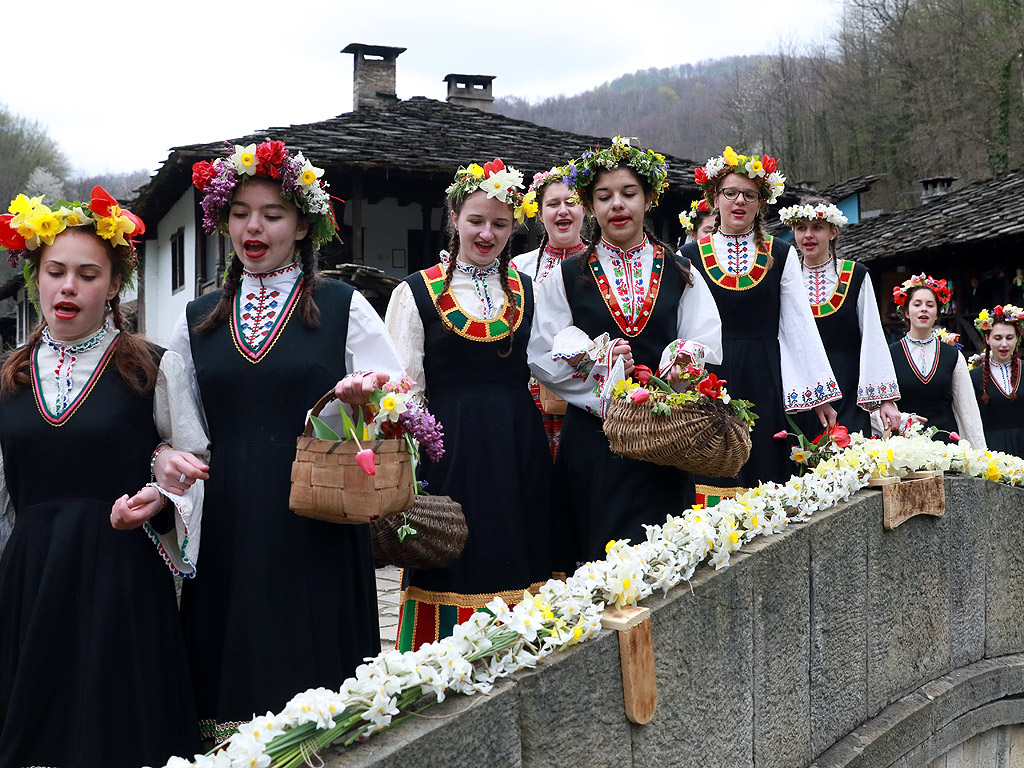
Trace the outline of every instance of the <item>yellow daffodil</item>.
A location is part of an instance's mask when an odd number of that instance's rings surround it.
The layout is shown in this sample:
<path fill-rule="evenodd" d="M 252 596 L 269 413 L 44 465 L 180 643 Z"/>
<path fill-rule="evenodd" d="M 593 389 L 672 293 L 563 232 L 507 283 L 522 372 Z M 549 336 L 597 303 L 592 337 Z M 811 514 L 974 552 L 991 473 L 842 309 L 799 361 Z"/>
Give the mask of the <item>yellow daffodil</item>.
<path fill-rule="evenodd" d="M 111 241 L 115 245 L 129 245 L 123 235 L 133 233 L 135 229 L 135 225 L 128 217 L 124 216 L 117 217 L 111 216 L 97 219 L 96 226 L 97 234 L 104 239 Z"/>
<path fill-rule="evenodd" d="M 11 203 L 7 212 L 14 214 L 16 218 L 19 215 L 26 214 L 36 207 L 40 205 L 44 195 L 33 198 L 29 198 L 21 192 Z"/>
<path fill-rule="evenodd" d="M 806 453 L 803 449 L 795 446 L 791 451 L 791 459 L 798 463 L 805 463 L 807 458 Z"/>
<path fill-rule="evenodd" d="M 482 178 L 484 175 L 484 170 L 478 163 L 473 163 L 466 168 L 466 172 L 470 175 L 475 178 Z"/>
<path fill-rule="evenodd" d="M 988 466 L 985 475 L 986 480 L 998 481 L 1002 474 L 997 466 L 996 462 L 991 462 Z"/>
<path fill-rule="evenodd" d="M 611 539 L 613 540 L 609 540 L 606 544 L 605 549 L 606 554 L 609 553 L 613 546 L 615 545 L 616 541 L 615 539 Z"/>
<path fill-rule="evenodd" d="M 40 205 L 26 216 L 25 224 L 45 245 L 52 245 L 55 237 L 66 228 L 66 224 L 64 219 L 55 215 L 45 206 Z"/>
<path fill-rule="evenodd" d="M 638 384 L 632 380 L 632 378 L 620 379 L 615 385 L 613 389 L 612 396 L 614 398 L 624 397 L 630 392 L 637 388 Z"/>
<path fill-rule="evenodd" d="M 693 504 L 690 509 L 696 510 L 698 511 L 703 509 L 705 505 L 701 504 Z"/>
<path fill-rule="evenodd" d="M 739 162 L 739 155 L 735 152 L 731 146 L 727 146 L 723 155 L 723 158 L 728 166 L 733 167 L 737 166 Z"/>
<path fill-rule="evenodd" d="M 62 206 L 59 211 L 59 215 L 66 221 L 67 226 L 75 227 L 90 223 L 92 219 L 88 212 L 80 206 L 70 209 L 66 207 Z"/>
<path fill-rule="evenodd" d="M 537 214 L 538 208 L 538 204 L 536 201 L 536 190 L 531 190 L 524 195 L 521 204 L 515 208 L 515 218 L 518 223 L 523 223 L 526 218 L 532 218 Z"/>

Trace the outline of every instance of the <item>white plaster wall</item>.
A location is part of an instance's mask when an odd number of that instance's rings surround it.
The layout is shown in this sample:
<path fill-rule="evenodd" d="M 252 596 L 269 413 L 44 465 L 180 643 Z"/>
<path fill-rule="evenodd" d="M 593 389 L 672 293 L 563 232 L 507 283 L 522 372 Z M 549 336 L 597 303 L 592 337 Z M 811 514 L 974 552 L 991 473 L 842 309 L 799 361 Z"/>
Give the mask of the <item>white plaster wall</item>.
<path fill-rule="evenodd" d="M 195 232 L 193 190 L 191 186 L 157 225 L 157 240 L 147 242 L 147 252 L 145 276 L 145 335 L 157 344 L 164 345 L 168 343 L 174 324 L 188 302 L 195 298 Z M 183 287 L 173 294 L 171 288 L 171 237 L 178 229 L 184 227 L 185 265 L 185 278 Z"/>

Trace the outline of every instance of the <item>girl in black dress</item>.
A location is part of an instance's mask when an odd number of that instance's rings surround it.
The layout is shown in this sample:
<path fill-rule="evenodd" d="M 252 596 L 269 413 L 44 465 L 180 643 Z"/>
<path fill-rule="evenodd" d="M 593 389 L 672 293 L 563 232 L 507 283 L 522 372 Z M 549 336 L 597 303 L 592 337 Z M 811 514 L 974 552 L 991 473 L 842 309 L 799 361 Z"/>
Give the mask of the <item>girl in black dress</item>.
<path fill-rule="evenodd" d="M 569 402 L 556 463 L 557 513 L 568 529 L 559 538 L 557 555 L 560 567 L 572 572 L 579 563 L 603 557 L 609 539 L 630 538 L 635 544 L 645 540 L 644 524 L 663 523 L 667 514 L 679 514 L 685 507 L 693 482 L 679 470 L 612 454 L 602 428 L 605 400 L 601 393 L 618 357 L 623 359 L 625 375 L 630 377 L 635 365 L 645 365 L 665 378 L 677 378 L 677 366 L 721 362 L 721 320 L 706 282 L 652 235 L 644 226 L 645 213 L 656 204 L 666 184 L 667 168 L 661 155 L 632 146 L 629 140 L 617 137 L 609 148 L 586 153 L 571 164 L 569 178 L 596 222 L 593 239 L 585 253 L 564 262 L 541 286 L 529 353 L 530 364 L 537 378 Z"/>
<path fill-rule="evenodd" d="M 1024 408 L 1018 401 L 1022 362 L 1019 353 L 1020 340 L 1024 326 L 1024 309 L 1007 304 L 988 310 L 983 310 L 975 320 L 975 326 L 984 337 L 986 345 L 980 364 L 970 372 L 978 402 L 988 449 L 1006 452 L 1016 456 L 1024 455 Z"/>
<path fill-rule="evenodd" d="M 848 222 L 838 207 L 820 198 L 812 198 L 779 211 L 780 221 L 793 230 L 793 240 L 800 252 L 801 272 L 817 327 L 843 396 L 836 406 L 838 424 L 867 436 L 871 435 L 870 412 L 878 410 L 881 422 L 885 428 L 898 427 L 899 410 L 895 403 L 899 396 L 894 369 L 882 329 L 876 300 L 868 270 L 860 263 L 839 258 L 836 250 L 839 228 Z M 808 411 L 795 416 L 795 421 L 809 439 L 814 439 L 821 430 L 820 422 Z"/>
<path fill-rule="evenodd" d="M 966 362 L 955 344 L 955 336 L 942 340 L 934 328 L 940 308 L 948 304 L 952 294 L 945 281 L 923 274 L 914 276 L 893 289 L 893 297 L 900 315 L 908 321 L 909 331 L 902 339 L 889 345 L 900 391 L 901 425 L 905 427 L 909 419 L 939 429 L 935 438 L 950 442 L 952 432 L 968 440 L 973 447 L 984 449 L 986 444 L 979 411 Z"/>
<path fill-rule="evenodd" d="M 426 462 L 420 473 L 432 495 L 448 495 L 462 505 L 470 534 L 460 559 L 444 569 L 404 571 L 398 649 L 407 651 L 451 634 L 454 627 L 499 594 L 509 605 L 521 601 L 524 589 L 535 589 L 552 576 L 551 537 L 551 460 L 540 415 L 530 396 L 526 352 L 534 309 L 533 281 L 509 265 L 509 239 L 516 221 L 525 215 L 520 173 L 497 159 L 482 166 L 475 163 L 460 169 L 447 191 L 449 246 L 438 265 L 409 276 L 393 293 L 385 319 L 409 376 L 423 383 L 432 414 L 445 426 L 445 454 L 439 463 Z"/>
<path fill-rule="evenodd" d="M 716 231 L 681 249 L 707 280 L 723 319 L 723 364 L 711 367 L 720 379 L 727 379 L 730 395 L 753 402 L 758 418 L 753 429 L 751 455 L 735 480 L 724 478 L 697 478 L 697 499 L 710 504 L 764 481 L 784 482 L 794 473 L 788 444 L 772 437 L 787 428 L 785 414 L 812 410 L 821 430 L 836 425 L 836 415 L 831 403 L 842 397 L 810 311 L 795 248 L 764 233 L 762 226 L 765 206 L 774 204 L 785 182 L 774 158 L 740 155 L 728 146 L 722 156 L 709 159 L 705 166 L 695 169 L 695 180 L 716 212 Z"/>
<path fill-rule="evenodd" d="M 401 370 L 383 323 L 363 297 L 346 284 L 318 277 L 316 244 L 333 238 L 335 223 L 320 169 L 276 140 L 257 145 L 236 146 L 233 155 L 194 166 L 193 181 L 202 193 L 206 232 L 227 231 L 235 248 L 222 290 L 192 300 L 175 328 L 171 346 L 184 357 L 205 412 L 212 446 L 204 538 L 206 571 L 183 591 L 182 610 L 204 739 L 221 741 L 256 713 L 280 710 L 295 693 L 318 686 L 337 688 L 365 658 L 380 652 L 374 569 L 367 526 L 333 524 L 295 515 L 288 506 L 292 462 L 308 409 L 332 386 L 343 402 L 364 405 L 371 390 Z"/>
<path fill-rule="evenodd" d="M 206 440 L 180 357 L 125 331 L 119 296 L 132 279 L 136 262 L 132 237 L 143 234 L 144 225 L 98 186 L 89 203 L 60 201 L 51 207 L 20 194 L 0 223 L 0 242 L 12 260 L 24 258 L 28 282 L 43 319 L 24 346 L 8 355 L 0 371 L 0 523 L 13 521 L 13 529 L 0 527 L 0 766 L 44 765 L 71 768 L 163 764 L 169 754 L 191 754 L 200 746 L 172 575 L 195 575 L 205 463 Z M 192 469 L 168 494 L 150 483 L 151 456 L 158 443 Z"/>

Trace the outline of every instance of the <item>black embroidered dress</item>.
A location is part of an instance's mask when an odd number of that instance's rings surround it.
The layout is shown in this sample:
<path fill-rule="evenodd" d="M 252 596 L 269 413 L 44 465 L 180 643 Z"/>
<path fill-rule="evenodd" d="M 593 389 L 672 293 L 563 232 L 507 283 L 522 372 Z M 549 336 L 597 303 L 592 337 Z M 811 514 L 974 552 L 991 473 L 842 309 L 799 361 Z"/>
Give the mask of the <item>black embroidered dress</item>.
<path fill-rule="evenodd" d="M 750 457 L 736 479 L 696 477 L 698 500 L 711 503 L 764 481 L 784 482 L 796 472 L 790 457 L 790 441 L 773 439 L 773 435 L 788 428 L 784 413 L 806 410 L 841 397 L 808 305 L 794 248 L 769 236 L 761 249 L 755 247 L 753 235 L 729 236 L 717 231 L 683 247 L 682 251 L 707 280 L 722 318 L 723 364 L 707 367 L 725 381 L 730 396 L 751 401 L 758 418 L 751 434 L 752 446 Z M 775 263 L 768 267 L 769 250 Z"/>
<path fill-rule="evenodd" d="M 871 435 L 870 410 L 876 409 L 881 401 L 894 399 L 900 396 L 891 357 L 884 337 L 868 270 L 862 264 L 848 260 L 830 261 L 814 266 L 803 265 L 802 272 L 817 328 L 843 397 L 839 402 L 833 404 L 837 411 L 837 423 L 854 432 Z M 809 439 L 817 437 L 823 430 L 814 412 L 804 412 L 794 416 L 794 420 Z"/>
<path fill-rule="evenodd" d="M 326 523 L 297 515 L 288 508 L 291 466 L 308 409 L 346 374 L 346 356 L 358 332 L 382 352 L 392 349 L 381 322 L 349 285 L 325 279 L 312 294 L 321 312 L 320 328 L 308 329 L 294 310 L 304 286 L 300 271 L 293 265 L 273 273 L 244 276 L 230 321 L 202 334 L 193 330 L 219 300 L 220 293 L 208 294 L 188 304 L 186 336 L 179 324 L 174 344 L 185 338 L 208 424 L 212 449 L 204 528 L 204 571 L 183 593 L 182 609 L 204 738 L 223 739 L 255 714 L 281 710 L 294 694 L 315 687 L 337 688 L 365 658 L 380 651 L 374 570 L 367 526 Z M 376 342 L 362 322 L 356 327 L 356 299 L 378 324 Z M 387 372 L 397 374 L 397 359 Z"/>
<path fill-rule="evenodd" d="M 987 391 L 989 398 L 988 405 L 982 401 L 983 368 L 979 366 L 970 372 L 981 415 L 988 450 L 1005 452 L 1019 457 L 1024 456 L 1024 401 L 1021 390 L 1022 363 L 1018 357 L 1005 364 L 990 361 L 990 374 Z M 1016 383 L 1011 374 L 1016 367 Z M 1012 394 L 1016 399 L 1010 400 Z"/>
<path fill-rule="evenodd" d="M 499 594 L 510 604 L 521 601 L 523 589 L 536 588 L 552 576 L 551 533 L 551 462 L 541 418 L 530 396 L 526 350 L 534 308 L 532 282 L 509 267 L 508 279 L 516 301 L 514 309 L 505 305 L 495 268 L 455 272 L 453 288 L 443 293 L 444 272 L 441 264 L 410 276 L 394 294 L 387 316 L 388 326 L 396 336 L 400 356 L 411 375 L 421 367 L 430 410 L 443 425 L 445 454 L 436 465 L 425 458 L 418 473 L 432 495 L 447 495 L 461 504 L 470 531 L 464 552 L 457 561 L 445 569 L 404 571 L 398 649 L 413 649 L 451 634 L 452 628 Z M 396 327 L 408 328 L 423 327 L 415 341 L 395 333 Z M 479 317 L 490 296 L 494 297 L 488 319 Z M 478 289 L 482 300 L 474 304 L 474 286 Z"/>
<path fill-rule="evenodd" d="M 15 525 L 0 559 L 0 766 L 46 765 L 67 768 L 162 765 L 171 754 L 192 754 L 200 747 L 184 643 L 179 622 L 172 575 L 143 527 L 128 531 L 114 530 L 110 521 L 112 503 L 125 493 L 133 495 L 150 481 L 149 457 L 161 438 L 154 423 L 154 395 L 138 395 L 125 384 L 112 360 L 117 337 L 105 349 L 87 383 L 59 414 L 42 396 L 39 365 L 33 365 L 32 383 L 0 402 L 0 441 L 6 485 L 15 513 Z M 169 505 L 156 517 L 173 527 Z M 164 350 L 153 349 L 158 360 Z"/>

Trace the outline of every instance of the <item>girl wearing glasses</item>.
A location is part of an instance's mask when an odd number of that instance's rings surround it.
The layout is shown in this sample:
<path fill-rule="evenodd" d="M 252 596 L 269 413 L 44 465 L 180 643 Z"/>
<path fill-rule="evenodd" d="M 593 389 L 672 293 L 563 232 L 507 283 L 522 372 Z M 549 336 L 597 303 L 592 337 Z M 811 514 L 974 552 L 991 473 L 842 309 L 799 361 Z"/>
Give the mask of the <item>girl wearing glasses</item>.
<path fill-rule="evenodd" d="M 842 397 L 814 322 L 801 276 L 799 260 L 794 248 L 762 232 L 763 206 L 774 204 L 783 190 L 785 178 L 777 171 L 775 158 L 738 155 L 728 146 L 722 156 L 710 159 L 705 166 L 695 169 L 695 180 L 716 212 L 717 231 L 683 247 L 682 255 L 689 258 L 707 282 L 717 302 L 722 319 L 723 364 L 708 367 L 726 382 L 731 396 L 752 401 L 759 417 L 752 432 L 752 452 L 736 479 L 696 478 L 698 503 L 729 497 L 762 481 L 783 481 L 793 474 L 788 445 L 772 436 L 787 429 L 785 413 L 813 410 L 824 429 L 836 425 L 836 411 L 828 404 Z"/>

